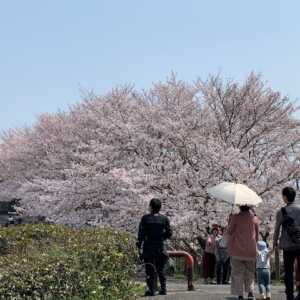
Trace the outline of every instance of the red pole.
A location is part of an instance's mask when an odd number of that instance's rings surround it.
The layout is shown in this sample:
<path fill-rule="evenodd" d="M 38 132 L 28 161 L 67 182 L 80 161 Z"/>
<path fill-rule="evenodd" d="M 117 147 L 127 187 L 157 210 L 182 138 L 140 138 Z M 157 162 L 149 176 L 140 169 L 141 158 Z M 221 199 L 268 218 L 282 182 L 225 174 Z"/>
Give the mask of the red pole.
<path fill-rule="evenodd" d="M 185 259 L 187 270 L 187 271 L 188 291 L 192 291 L 194 290 L 193 281 L 193 277 L 194 261 L 193 257 L 188 253 L 184 251 L 168 251 L 169 256 L 172 257 L 184 257 Z"/>

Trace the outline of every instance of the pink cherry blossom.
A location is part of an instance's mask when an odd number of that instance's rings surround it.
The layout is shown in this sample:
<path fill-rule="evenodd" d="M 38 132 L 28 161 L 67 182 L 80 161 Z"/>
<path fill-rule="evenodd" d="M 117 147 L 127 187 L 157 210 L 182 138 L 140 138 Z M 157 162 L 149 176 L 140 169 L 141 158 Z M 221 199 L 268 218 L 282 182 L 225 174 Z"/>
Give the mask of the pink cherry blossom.
<path fill-rule="evenodd" d="M 43 114 L 31 128 L 10 130 L 2 135 L 0 146 L 0 195 L 21 198 L 22 207 L 31 215 L 41 214 L 56 222 L 80 225 L 88 223 L 101 226 L 109 226 L 134 232 L 142 214 L 146 212 L 149 199 L 158 196 L 163 202 L 163 212 L 169 215 L 179 238 L 192 239 L 205 229 L 207 225 L 215 223 L 226 224 L 231 207 L 210 198 L 206 191 L 208 187 L 226 181 L 245 183 L 263 197 L 264 203 L 256 211 L 263 220 L 271 218 L 280 204 L 279 190 L 286 184 L 293 184 L 299 176 L 300 123 L 293 116 L 297 108 L 288 98 L 273 90 L 257 75 L 252 74 L 241 84 L 212 75 L 205 81 L 199 80 L 192 84 L 177 80 L 173 75 L 164 83 L 156 83 L 149 91 L 138 91 L 128 86 L 116 88 L 102 97 L 90 94 L 66 113 Z"/>

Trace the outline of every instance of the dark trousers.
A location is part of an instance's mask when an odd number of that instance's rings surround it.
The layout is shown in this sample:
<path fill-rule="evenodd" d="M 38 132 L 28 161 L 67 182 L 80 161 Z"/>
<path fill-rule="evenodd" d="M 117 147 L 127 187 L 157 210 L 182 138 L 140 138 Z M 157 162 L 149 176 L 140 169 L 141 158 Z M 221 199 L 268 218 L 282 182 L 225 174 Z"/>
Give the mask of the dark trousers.
<path fill-rule="evenodd" d="M 217 280 L 217 284 L 226 284 L 228 280 L 228 273 L 229 269 L 230 261 L 228 258 L 226 261 L 217 261 L 216 270 Z"/>
<path fill-rule="evenodd" d="M 298 251 L 283 251 L 284 264 L 285 280 L 286 292 L 287 300 L 294 300 L 294 266 L 296 259 L 300 262 L 300 250 L 296 250 Z M 300 270 L 300 268 L 298 264 L 298 273 Z"/>
<path fill-rule="evenodd" d="M 216 259 L 214 254 L 205 252 L 204 254 L 203 261 L 203 278 L 206 279 L 211 278 L 212 280 L 215 276 Z"/>
<path fill-rule="evenodd" d="M 227 275 L 226 282 L 230 282 L 231 276 L 231 268 L 230 257 L 228 260 L 228 270 Z"/>
<path fill-rule="evenodd" d="M 152 255 L 146 255 L 144 258 L 145 267 L 146 273 L 146 281 L 149 291 L 154 292 L 156 291 L 157 287 L 157 278 L 158 276 L 160 282 L 160 286 L 162 290 L 166 290 L 166 279 L 165 272 L 164 274 L 166 264 L 168 260 L 168 258 L 165 254 L 161 253 L 162 254 Z"/>

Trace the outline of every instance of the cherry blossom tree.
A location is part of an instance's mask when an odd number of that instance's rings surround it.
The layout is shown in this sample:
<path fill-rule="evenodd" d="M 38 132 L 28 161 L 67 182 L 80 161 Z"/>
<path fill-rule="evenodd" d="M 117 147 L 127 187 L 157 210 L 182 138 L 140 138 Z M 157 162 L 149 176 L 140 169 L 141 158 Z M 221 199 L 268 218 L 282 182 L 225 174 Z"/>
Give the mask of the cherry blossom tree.
<path fill-rule="evenodd" d="M 228 215 L 232 208 L 209 197 L 206 188 L 224 181 L 244 182 L 263 197 L 264 203 L 256 212 L 271 227 L 274 211 L 280 203 L 278 193 L 282 186 L 294 182 L 299 176 L 300 123 L 293 116 L 297 108 L 288 98 L 273 90 L 256 74 L 250 74 L 244 83 L 240 84 L 217 76 L 211 76 L 205 81 L 199 80 L 191 84 L 179 80 L 173 75 L 164 83 L 156 83 L 149 91 L 138 91 L 129 86 L 115 88 L 103 97 L 88 93 L 84 99 L 67 112 L 41 116 L 33 127 L 9 131 L 2 135 L 0 147 L 0 193 L 21 199 L 22 207 L 31 215 L 41 214 L 56 222 L 78 225 L 89 224 L 115 227 L 135 232 L 140 217 L 147 209 L 148 200 L 152 197 L 158 197 L 163 200 L 165 213 L 171 218 L 177 237 L 189 245 L 212 223 L 226 224 Z"/>

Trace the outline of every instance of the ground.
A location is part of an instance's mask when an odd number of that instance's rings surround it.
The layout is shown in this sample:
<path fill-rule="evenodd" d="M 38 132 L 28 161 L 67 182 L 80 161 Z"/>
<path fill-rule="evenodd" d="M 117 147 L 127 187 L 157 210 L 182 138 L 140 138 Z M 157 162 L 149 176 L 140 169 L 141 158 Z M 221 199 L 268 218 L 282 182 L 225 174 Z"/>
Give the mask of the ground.
<path fill-rule="evenodd" d="M 187 289 L 186 283 L 182 281 L 177 281 L 173 280 L 168 282 L 168 290 L 169 292 L 167 296 L 144 297 L 140 299 L 154 300 L 152 299 L 163 300 L 220 300 L 222 299 L 233 300 L 237 298 L 230 295 L 230 286 L 208 285 L 203 285 L 195 283 L 195 291 L 191 292 L 186 291 Z M 282 286 L 276 286 L 272 288 L 272 300 L 285 300 L 284 287 Z"/>

